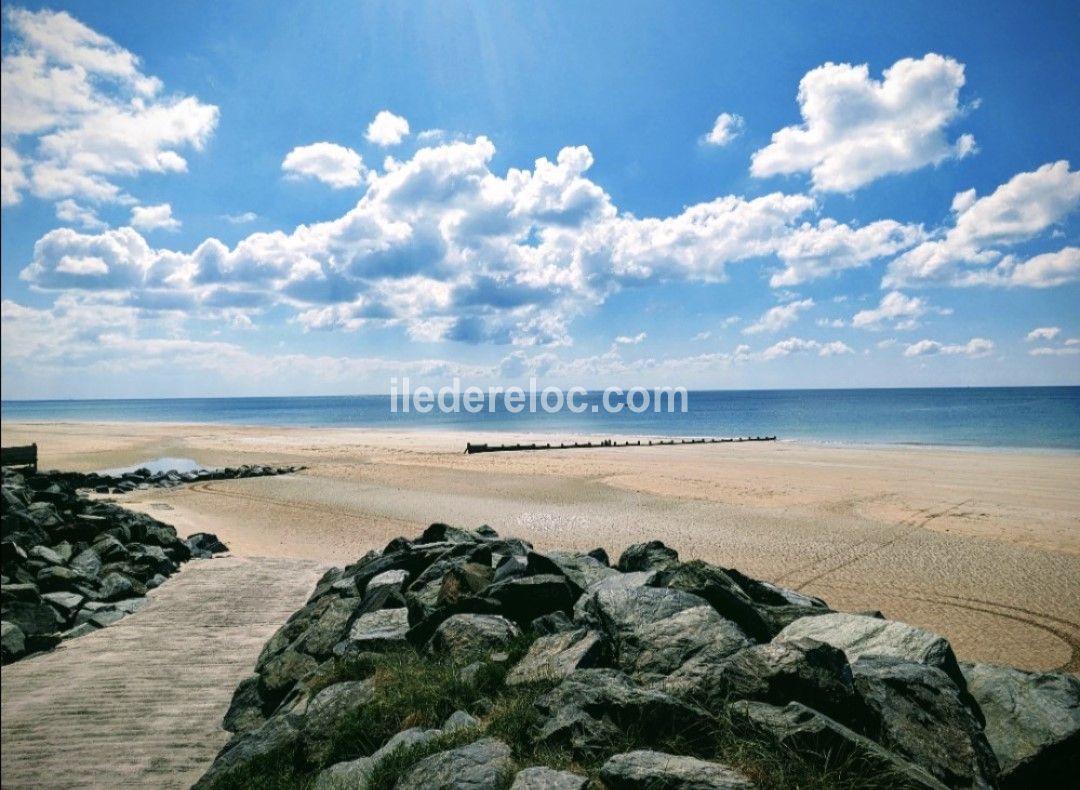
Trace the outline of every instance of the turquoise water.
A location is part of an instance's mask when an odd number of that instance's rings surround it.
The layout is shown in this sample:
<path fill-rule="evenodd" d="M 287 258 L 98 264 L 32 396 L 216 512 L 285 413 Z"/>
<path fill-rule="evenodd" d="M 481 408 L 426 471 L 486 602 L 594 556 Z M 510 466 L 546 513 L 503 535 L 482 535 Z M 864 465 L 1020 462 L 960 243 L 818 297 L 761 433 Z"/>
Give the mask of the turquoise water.
<path fill-rule="evenodd" d="M 369 426 L 378 428 L 472 430 L 549 434 L 554 440 L 571 433 L 691 436 L 777 435 L 779 439 L 834 443 L 920 445 L 1080 451 L 1080 387 L 717 391 L 689 392 L 687 413 L 592 413 L 507 413 L 500 401 L 494 413 L 392 413 L 388 396 L 365 396 L 54 401 L 2 401 L 3 420 L 66 421 L 145 421 L 297 426 Z M 600 393 L 590 393 L 583 401 L 590 405 L 600 403 Z"/>

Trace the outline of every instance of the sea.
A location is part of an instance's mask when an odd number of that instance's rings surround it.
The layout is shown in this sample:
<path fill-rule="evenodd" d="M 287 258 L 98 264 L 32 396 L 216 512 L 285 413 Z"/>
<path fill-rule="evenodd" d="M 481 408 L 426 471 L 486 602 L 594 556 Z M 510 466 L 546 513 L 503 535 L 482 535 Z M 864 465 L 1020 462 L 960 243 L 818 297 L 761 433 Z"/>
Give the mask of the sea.
<path fill-rule="evenodd" d="M 604 411 L 600 392 L 590 392 L 578 401 L 586 406 L 583 413 L 532 411 L 511 413 L 501 399 L 478 413 L 433 411 L 427 412 L 392 410 L 389 395 L 154 399 L 1 401 L 3 421 L 90 422 L 114 421 L 183 422 L 271 426 L 351 427 L 498 432 L 547 436 L 552 441 L 577 434 L 654 437 L 708 437 L 775 436 L 780 441 L 849 445 L 892 445 L 1080 452 L 1080 387 L 1039 387 L 689 391 L 686 411 Z"/>

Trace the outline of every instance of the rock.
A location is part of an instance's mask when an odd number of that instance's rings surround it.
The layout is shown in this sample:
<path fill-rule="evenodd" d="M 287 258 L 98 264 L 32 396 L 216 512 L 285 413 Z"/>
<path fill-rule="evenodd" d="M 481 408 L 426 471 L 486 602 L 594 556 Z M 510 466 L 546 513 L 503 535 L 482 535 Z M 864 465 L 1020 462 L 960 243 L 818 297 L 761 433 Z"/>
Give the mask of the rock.
<path fill-rule="evenodd" d="M 780 705 L 792 701 L 798 701 L 846 724 L 861 729 L 865 716 L 861 699 L 855 691 L 851 669 L 843 651 L 810 638 L 751 646 L 731 654 L 707 649 L 690 660 L 659 684 L 659 689 L 682 699 L 692 700 L 711 711 L 719 711 L 730 701 L 746 699 Z"/>
<path fill-rule="evenodd" d="M 425 730 L 421 728 L 411 728 L 394 735 L 379 749 L 372 755 L 336 764 L 320 772 L 312 785 L 312 790 L 365 790 L 370 786 L 371 780 L 377 768 L 387 759 L 400 749 L 414 747 L 430 742 L 442 734 L 439 730 Z"/>
<path fill-rule="evenodd" d="M 27 553 L 28 557 L 38 559 L 50 565 L 62 565 L 64 561 L 59 554 L 53 550 L 43 545 L 37 545 L 30 548 Z"/>
<path fill-rule="evenodd" d="M 624 573 L 617 572 L 613 575 L 599 580 L 589 585 L 575 603 L 573 619 L 580 624 L 586 622 L 589 616 L 588 611 L 595 603 L 596 597 L 602 592 L 620 589 L 627 589 L 648 586 L 655 578 L 658 572 L 652 571 Z"/>
<path fill-rule="evenodd" d="M 64 592 L 43 593 L 42 599 L 51 604 L 60 611 L 63 617 L 69 618 L 74 615 L 75 611 L 81 606 L 85 599 L 85 597 L 76 593 Z"/>
<path fill-rule="evenodd" d="M 101 582 L 99 596 L 102 600 L 110 601 L 144 595 L 146 591 L 142 584 L 118 572 L 110 572 L 105 575 Z"/>
<path fill-rule="evenodd" d="M 209 790 L 213 788 L 223 788 L 249 786 L 246 775 L 252 767 L 272 758 L 283 756 L 290 761 L 297 748 L 300 736 L 297 716 L 286 715 L 271 718 L 259 729 L 230 741 L 218 755 L 208 771 L 193 786 L 193 790 Z"/>
<path fill-rule="evenodd" d="M 329 655 L 335 646 L 347 636 L 354 611 L 359 603 L 358 598 L 341 598 L 331 597 L 318 616 L 297 641 L 298 649 L 316 658 L 323 658 Z"/>
<path fill-rule="evenodd" d="M 534 641 L 525 657 L 511 670 L 506 680 L 507 685 L 512 686 L 541 682 L 557 681 L 580 669 L 602 666 L 607 658 L 607 650 L 600 633 L 582 628 L 541 637 Z"/>
<path fill-rule="evenodd" d="M 806 636 L 842 649 L 852 663 L 865 656 L 882 656 L 930 665 L 942 669 L 963 690 L 965 681 L 951 647 L 943 637 L 907 624 L 847 613 L 829 613 L 797 620 L 786 627 L 776 638 L 786 641 Z"/>
<path fill-rule="evenodd" d="M 262 668 L 260 674 L 260 694 L 272 708 L 291 690 L 298 680 L 316 669 L 318 665 L 317 661 L 312 657 L 289 648 L 268 661 Z"/>
<path fill-rule="evenodd" d="M 549 614 L 540 616 L 532 621 L 529 626 L 529 630 L 538 635 L 543 636 L 558 633 L 563 631 L 574 630 L 575 626 L 572 620 L 563 611 L 557 611 Z"/>
<path fill-rule="evenodd" d="M 214 554 L 219 553 L 227 552 L 228 548 L 213 533 L 196 533 L 189 536 L 184 542 L 190 550 L 192 557 L 203 559 L 211 558 Z"/>
<path fill-rule="evenodd" d="M 480 614 L 456 614 L 447 619 L 437 628 L 428 645 L 429 651 L 448 655 L 455 662 L 464 663 L 473 658 L 479 658 L 510 643 L 520 632 L 514 624 L 505 618 L 498 615 Z"/>
<path fill-rule="evenodd" d="M 569 613 L 573 610 L 574 599 L 570 586 L 564 577 L 548 574 L 513 578 L 494 584 L 486 590 L 485 595 L 499 602 L 502 607 L 506 617 L 520 624 L 527 624 L 539 616 L 558 611 Z"/>
<path fill-rule="evenodd" d="M 621 555 L 618 562 L 618 570 L 624 573 L 637 571 L 668 570 L 678 565 L 678 553 L 661 542 L 655 540 L 650 542 L 631 545 Z"/>
<path fill-rule="evenodd" d="M 454 731 L 476 727 L 480 726 L 480 720 L 463 710 L 457 710 L 449 716 L 443 724 L 442 730 L 446 733 L 454 732 Z"/>
<path fill-rule="evenodd" d="M 374 688 L 369 680 L 336 683 L 321 690 L 308 702 L 301 732 L 303 750 L 308 762 L 315 765 L 325 764 L 332 756 L 335 736 L 339 728 L 359 708 L 370 703 L 374 697 Z"/>
<path fill-rule="evenodd" d="M 544 766 L 537 766 L 524 769 L 518 772 L 509 790 L 585 790 L 589 785 L 589 780 L 585 777 L 566 771 L 560 771 Z"/>
<path fill-rule="evenodd" d="M 551 552 L 544 555 L 550 562 L 554 564 L 578 591 L 583 591 L 598 581 L 619 574 L 617 570 L 608 566 L 608 563 L 588 554 L 579 554 L 571 552 Z"/>
<path fill-rule="evenodd" d="M 699 560 L 694 560 L 660 573 L 652 583 L 657 586 L 664 586 L 694 594 L 704 599 L 725 618 L 737 624 L 743 632 L 759 642 L 768 641 L 774 633 L 756 607 L 754 602 L 722 569 Z"/>
<path fill-rule="evenodd" d="M 43 568 L 37 573 L 36 580 L 38 587 L 44 591 L 63 591 L 75 589 L 81 583 L 85 581 L 81 574 L 67 567 L 51 565 Z"/>
<path fill-rule="evenodd" d="M 931 790 L 944 790 L 945 786 L 922 768 L 907 762 L 872 741 L 827 717 L 797 702 L 790 703 L 782 708 L 759 702 L 735 702 L 730 707 L 734 722 L 747 722 L 751 728 L 774 739 L 779 746 L 803 755 L 816 755 L 834 763 L 853 758 L 867 769 L 875 772 L 883 785 Z"/>
<path fill-rule="evenodd" d="M 387 571 L 377 575 L 369 580 L 364 592 L 366 596 L 379 589 L 384 587 L 388 587 L 399 592 L 403 589 L 408 580 L 408 572 L 402 569 L 396 569 Z"/>
<path fill-rule="evenodd" d="M 639 674 L 666 675 L 711 644 L 733 652 L 751 643 L 734 623 L 721 617 L 707 602 L 697 596 L 677 590 L 653 587 L 634 587 L 626 589 L 611 589 L 599 591 L 581 613 L 581 621 L 603 632 L 611 646 L 615 665 L 627 672 Z"/>
<path fill-rule="evenodd" d="M 334 648 L 335 655 L 343 655 L 366 651 L 378 652 L 403 647 L 407 644 L 407 635 L 409 627 L 407 610 L 402 608 L 380 610 L 361 615 L 353 623 L 347 637 Z"/>
<path fill-rule="evenodd" d="M 13 601 L 4 603 L 2 619 L 18 627 L 23 634 L 29 637 L 54 633 L 62 627 L 63 622 L 54 608 L 39 598 L 35 601 Z"/>
<path fill-rule="evenodd" d="M 263 709 L 263 702 L 258 690 L 260 679 L 258 675 L 251 675 L 240 682 L 233 695 L 230 706 L 223 719 L 223 727 L 228 731 L 238 734 L 244 734 L 259 729 L 266 721 Z"/>
<path fill-rule="evenodd" d="M 962 698 L 961 692 L 942 670 L 931 665 L 906 662 L 881 656 L 862 658 L 852 665 L 856 689 L 874 718 L 874 724 L 867 732 L 875 741 L 906 759 L 924 768 L 948 786 L 986 788 L 997 786 L 999 767 L 979 721 Z"/>
<path fill-rule="evenodd" d="M 436 604 L 440 606 L 458 601 L 463 597 L 467 597 L 481 593 L 491 583 L 494 571 L 489 565 L 482 565 L 478 563 L 470 562 L 460 567 L 452 567 L 442 579 L 436 599 Z"/>
<path fill-rule="evenodd" d="M 22 657 L 26 651 L 26 637 L 23 631 L 15 624 L 5 620 L 0 623 L 0 662 L 6 664 Z"/>
<path fill-rule="evenodd" d="M 568 746 L 577 754 L 594 754 L 609 747 L 612 738 L 629 729 L 642 730 L 646 736 L 659 741 L 675 732 L 684 736 L 698 734 L 707 738 L 709 716 L 694 705 L 681 701 L 654 689 L 642 687 L 622 672 L 610 669 L 585 669 L 573 673 L 552 690 L 537 700 L 536 708 L 541 719 L 536 742 L 553 747 Z"/>
<path fill-rule="evenodd" d="M 89 548 L 82 551 L 73 557 L 70 563 L 72 569 L 82 574 L 85 578 L 92 579 L 96 578 L 99 574 L 102 567 L 102 563 L 100 558 L 96 552 Z"/>
<path fill-rule="evenodd" d="M 468 745 L 431 755 L 413 766 L 396 784 L 396 790 L 459 790 L 464 787 L 473 790 L 500 790 L 514 773 L 514 764 L 509 747 L 501 741 L 491 738 L 485 738 Z"/>
<path fill-rule="evenodd" d="M 639 750 L 612 756 L 601 768 L 601 777 L 605 786 L 611 790 L 752 790 L 754 784 L 738 771 L 723 765 L 694 758 L 646 750 Z"/>
<path fill-rule="evenodd" d="M 1005 788 L 1016 788 L 1066 786 L 1080 775 L 1080 681 L 1076 676 L 1064 673 L 1036 673 L 988 664 L 962 664 L 961 668 L 967 681 L 968 690 L 985 716 L 985 734 L 999 762 L 1001 785 Z"/>

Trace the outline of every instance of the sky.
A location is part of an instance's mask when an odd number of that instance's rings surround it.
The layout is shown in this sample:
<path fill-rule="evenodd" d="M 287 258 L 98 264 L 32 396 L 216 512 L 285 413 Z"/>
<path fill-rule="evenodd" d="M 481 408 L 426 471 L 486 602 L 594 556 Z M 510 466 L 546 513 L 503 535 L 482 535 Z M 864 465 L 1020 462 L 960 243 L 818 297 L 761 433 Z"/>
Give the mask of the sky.
<path fill-rule="evenodd" d="M 1080 7 L 1073 3 L 597 3 L 5 3 L 2 40 L 2 396 L 6 399 L 386 393 L 394 376 L 439 386 L 457 375 L 467 384 L 539 383 L 566 386 L 680 386 L 703 389 L 1080 384 Z"/>

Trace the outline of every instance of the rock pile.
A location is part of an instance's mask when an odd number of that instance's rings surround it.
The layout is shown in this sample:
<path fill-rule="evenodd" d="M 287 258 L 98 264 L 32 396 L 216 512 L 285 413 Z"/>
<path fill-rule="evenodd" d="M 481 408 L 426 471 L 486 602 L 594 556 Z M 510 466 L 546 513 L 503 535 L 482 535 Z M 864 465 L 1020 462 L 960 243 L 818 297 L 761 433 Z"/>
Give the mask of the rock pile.
<path fill-rule="evenodd" d="M 612 568 L 604 551 L 540 553 L 524 540 L 500 537 L 487 526 L 472 532 L 436 523 L 415 540 L 400 539 L 321 579 L 309 601 L 266 644 L 251 676 L 239 685 L 224 724 L 234 735 L 196 787 L 254 786 L 260 766 L 274 765 L 278 775 L 293 773 L 316 788 L 347 787 L 452 788 L 742 788 L 779 781 L 762 773 L 771 753 L 778 764 L 821 760 L 859 773 L 854 786 L 937 788 L 1059 786 L 1076 773 L 1080 741 L 1080 681 L 1071 675 L 1030 673 L 986 665 L 959 665 L 946 639 L 877 615 L 833 612 L 823 601 L 699 561 L 681 562 L 676 552 L 658 542 L 631 546 Z M 476 698 L 440 725 L 428 709 L 404 710 L 402 726 L 379 735 L 377 727 L 406 693 L 389 690 L 378 656 L 411 655 L 411 660 L 452 670 L 452 691 L 475 683 Z M 745 758 L 749 742 L 766 744 L 756 757 Z M 501 671 L 498 691 L 484 680 Z M 344 734 L 345 750 L 335 747 L 335 734 Z M 437 695 L 423 704 L 438 707 Z"/>
<path fill-rule="evenodd" d="M 213 535 L 203 532 L 181 541 L 173 527 L 107 502 L 95 502 L 77 493 L 67 474 L 47 473 L 26 476 L 4 468 L 2 483 L 3 508 L 2 513 L 2 660 L 4 664 L 55 646 L 63 639 L 79 636 L 110 624 L 146 604 L 146 591 L 160 584 L 184 562 L 192 558 L 205 558 L 228 549 Z"/>
<path fill-rule="evenodd" d="M 237 467 L 202 469 L 181 472 L 176 470 L 153 472 L 144 467 L 118 475 L 112 475 L 94 472 L 89 473 L 52 471 L 44 473 L 56 482 L 62 482 L 74 488 L 88 488 L 100 494 L 123 494 L 138 490 L 147 490 L 153 488 L 170 488 L 186 484 L 209 481 L 282 475 L 301 471 L 304 466 L 281 466 L 244 465 Z"/>

